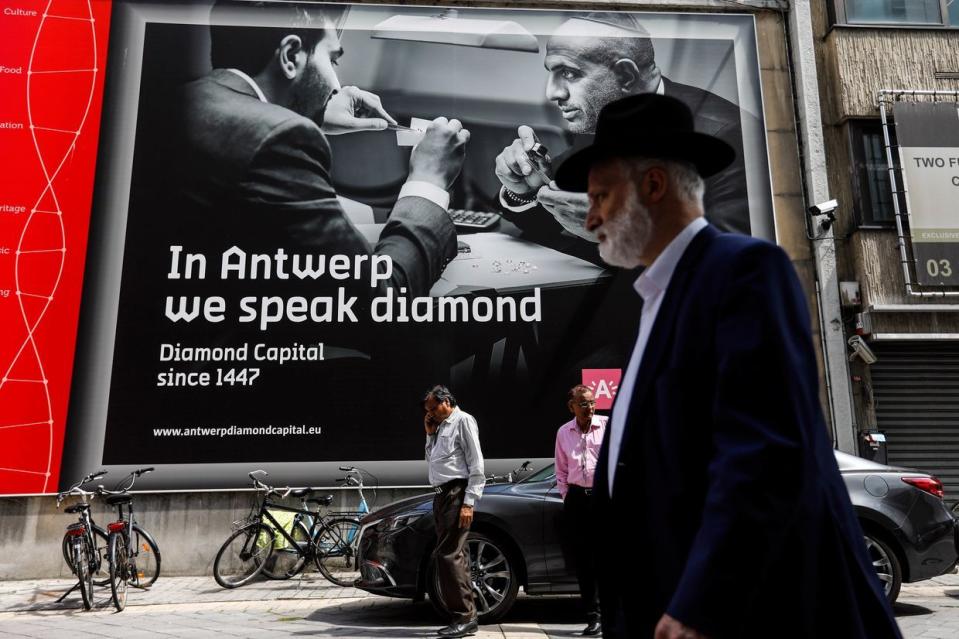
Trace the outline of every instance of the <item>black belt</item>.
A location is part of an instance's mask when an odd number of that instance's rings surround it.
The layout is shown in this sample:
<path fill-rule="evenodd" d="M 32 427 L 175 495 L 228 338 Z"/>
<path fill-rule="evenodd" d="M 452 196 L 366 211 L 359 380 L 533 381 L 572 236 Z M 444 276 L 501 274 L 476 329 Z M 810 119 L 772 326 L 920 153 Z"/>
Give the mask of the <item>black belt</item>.
<path fill-rule="evenodd" d="M 568 484 L 568 492 L 581 492 L 587 496 L 591 496 L 594 489 L 572 484 Z"/>
<path fill-rule="evenodd" d="M 435 493 L 438 494 L 445 492 L 447 492 L 458 485 L 466 486 L 468 483 L 467 479 L 456 478 L 438 486 L 433 487 Z"/>

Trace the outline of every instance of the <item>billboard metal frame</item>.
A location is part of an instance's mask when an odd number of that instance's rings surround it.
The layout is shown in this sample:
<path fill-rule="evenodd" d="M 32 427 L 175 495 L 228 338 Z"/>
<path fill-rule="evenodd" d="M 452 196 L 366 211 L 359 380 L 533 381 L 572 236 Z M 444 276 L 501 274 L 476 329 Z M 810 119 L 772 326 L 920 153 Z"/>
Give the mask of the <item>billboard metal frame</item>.
<path fill-rule="evenodd" d="M 902 172 L 902 168 L 897 166 L 893 149 L 899 145 L 892 145 L 891 129 L 895 124 L 887 110 L 897 101 L 905 99 L 930 99 L 934 103 L 947 98 L 959 103 L 959 90 L 884 89 L 877 91 L 876 101 L 880 114 L 883 131 L 883 135 L 895 217 L 900 257 L 907 294 L 913 297 L 927 298 L 934 297 L 959 297 L 959 289 L 947 290 L 942 289 L 934 290 L 923 289 L 915 280 L 912 269 L 917 267 L 911 244 L 906 242 L 906 229 L 911 229 L 911 211 L 906 198 L 904 207 L 900 206 L 899 195 L 908 195 L 908 188 L 904 174 L 897 178 L 897 172 Z M 902 188 L 898 186 L 901 180 Z"/>

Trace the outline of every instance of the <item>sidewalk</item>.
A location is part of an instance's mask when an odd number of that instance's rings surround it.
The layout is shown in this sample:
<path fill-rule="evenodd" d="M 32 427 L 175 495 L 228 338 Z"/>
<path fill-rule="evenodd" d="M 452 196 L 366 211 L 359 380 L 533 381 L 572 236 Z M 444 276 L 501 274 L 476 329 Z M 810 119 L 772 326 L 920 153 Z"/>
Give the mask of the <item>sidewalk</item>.
<path fill-rule="evenodd" d="M 352 588 L 340 588 L 313 573 L 287 581 L 257 581 L 241 588 L 227 590 L 219 587 L 211 577 L 161 577 L 149 591 L 129 590 L 126 610 L 118 615 L 113 608 L 108 587 L 95 587 L 95 609 L 83 611 L 79 592 L 71 593 L 61 604 L 54 601 L 76 582 L 65 580 L 17 581 L 0 583 L 0 636 L 42 639 L 97 636 L 135 639 L 139 637 L 248 637 L 333 636 L 345 639 L 367 637 L 429 637 L 444 624 L 434 613 L 429 603 L 373 596 Z M 519 616 L 515 622 L 483 627 L 477 637 L 484 639 L 543 639 L 548 636 L 538 625 L 521 619 L 540 614 L 536 609 L 542 601 L 524 597 L 516 604 Z M 555 610 L 568 604 L 569 598 L 553 598 L 549 600 Z M 584 625 L 571 618 L 568 635 L 563 628 L 561 636 L 567 636 Z M 559 621 L 566 621 L 564 614 L 559 610 Z M 547 613 L 552 618 L 557 618 L 557 613 Z"/>
<path fill-rule="evenodd" d="M 71 637 L 100 637 L 130 639 L 153 637 L 202 637 L 243 638 L 315 636 L 347 639 L 374 638 L 431 637 L 443 623 L 435 615 L 429 603 L 372 596 L 355 589 L 335 587 L 314 572 L 288 581 L 258 581 L 234 590 L 221 589 L 211 577 L 161 577 L 149 591 L 129 590 L 127 610 L 116 614 L 109 597 L 109 587 L 95 588 L 96 606 L 93 611 L 83 611 L 78 592 L 71 593 L 62 604 L 54 601 L 75 582 L 67 580 L 49 580 L 0 582 L 0 636 L 37 639 L 55 639 Z M 904 585 L 895 612 L 906 639 L 943 639 L 959 637 L 959 575 L 949 575 L 912 585 Z M 482 627 L 477 637 L 484 639 L 554 639 L 577 636 L 584 625 L 571 597 L 521 597 L 502 624 Z"/>

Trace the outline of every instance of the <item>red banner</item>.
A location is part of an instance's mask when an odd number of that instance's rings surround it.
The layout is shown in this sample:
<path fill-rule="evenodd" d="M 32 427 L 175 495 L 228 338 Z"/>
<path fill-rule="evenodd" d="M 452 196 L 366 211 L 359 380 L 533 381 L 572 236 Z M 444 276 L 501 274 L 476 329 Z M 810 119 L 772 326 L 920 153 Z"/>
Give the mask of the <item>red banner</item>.
<path fill-rule="evenodd" d="M 0 423 L 0 491 L 7 494 L 52 493 L 57 486 L 73 364 L 93 186 L 110 18 L 110 0 L 21 0 L 5 4 L 0 13 L 0 185 Z"/>

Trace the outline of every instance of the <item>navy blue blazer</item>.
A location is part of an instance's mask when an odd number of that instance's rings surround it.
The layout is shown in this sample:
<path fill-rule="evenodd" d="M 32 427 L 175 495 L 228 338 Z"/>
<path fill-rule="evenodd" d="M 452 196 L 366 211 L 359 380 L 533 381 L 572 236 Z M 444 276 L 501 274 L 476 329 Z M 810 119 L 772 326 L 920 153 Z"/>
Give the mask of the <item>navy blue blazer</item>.
<path fill-rule="evenodd" d="M 862 535 L 836 464 L 820 407 L 818 377 L 806 302 L 791 262 L 778 246 L 746 236 L 721 233 L 711 226 L 698 233 L 677 265 L 652 330 L 632 396 L 616 398 L 629 404 L 628 421 L 617 461 L 612 496 L 608 488 L 608 437 L 602 449 L 595 479 L 598 519 L 606 526 L 600 561 L 604 637 L 650 638 L 663 612 L 713 637 L 823 637 L 880 639 L 901 636 L 867 556 Z"/>

